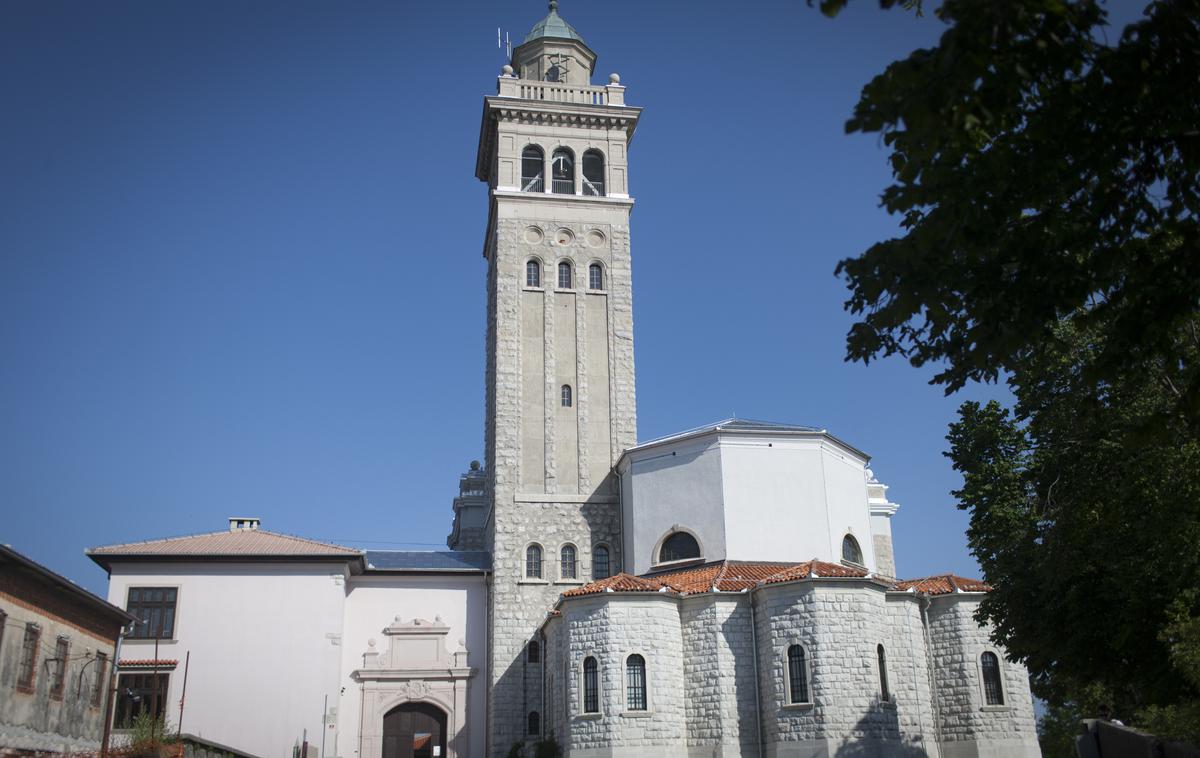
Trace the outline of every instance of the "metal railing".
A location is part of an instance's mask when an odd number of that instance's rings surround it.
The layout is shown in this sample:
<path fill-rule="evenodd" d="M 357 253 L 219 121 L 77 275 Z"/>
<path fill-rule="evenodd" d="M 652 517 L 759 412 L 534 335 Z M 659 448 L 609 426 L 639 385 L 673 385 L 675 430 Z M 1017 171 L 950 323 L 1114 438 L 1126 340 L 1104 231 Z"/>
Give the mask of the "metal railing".
<path fill-rule="evenodd" d="M 575 190 L 575 184 L 573 179 L 552 179 L 552 191 L 556 194 L 574 194 Z"/>
<path fill-rule="evenodd" d="M 544 188 L 543 178 L 539 175 L 534 177 L 522 177 L 521 182 L 522 192 L 543 192 Z"/>
<path fill-rule="evenodd" d="M 598 180 L 594 181 L 584 178 L 583 183 L 583 194 L 586 196 L 605 196 L 605 189 L 603 180 Z"/>

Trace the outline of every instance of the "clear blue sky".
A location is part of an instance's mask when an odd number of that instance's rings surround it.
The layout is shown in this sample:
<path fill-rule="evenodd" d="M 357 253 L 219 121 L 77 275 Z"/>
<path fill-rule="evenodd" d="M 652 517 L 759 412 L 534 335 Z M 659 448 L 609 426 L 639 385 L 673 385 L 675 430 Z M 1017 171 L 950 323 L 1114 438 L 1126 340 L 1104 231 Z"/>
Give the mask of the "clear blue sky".
<path fill-rule="evenodd" d="M 486 191 L 472 175 L 482 102 L 504 61 L 494 42 L 498 25 L 518 39 L 546 12 L 542 2 L 38 2 L 5 2 L 0 20 L 0 540 L 101 593 L 105 574 L 82 555 L 87 546 L 223 529 L 227 515 L 260 515 L 267 529 L 376 548 L 444 546 L 458 474 L 482 454 Z M 908 576 L 947 571 L 977 575 L 950 492 L 958 481 L 942 454 L 947 423 L 963 398 L 1004 395 L 1002 387 L 973 388 L 948 400 L 923 371 L 891 359 L 868 367 L 843 363 L 846 289 L 832 274 L 837 261 L 898 230 L 877 202 L 890 174 L 876 137 L 845 136 L 842 129 L 862 85 L 889 62 L 937 39 L 940 22 L 860 1 L 834 21 L 797 0 L 743 3 L 564 0 L 561 11 L 599 54 L 596 82 L 619 70 L 630 102 L 647 108 L 630 153 L 639 433 L 644 439 L 734 415 L 822 426 L 875 456 L 874 469 L 902 507 L 894 521 L 899 573 Z"/>

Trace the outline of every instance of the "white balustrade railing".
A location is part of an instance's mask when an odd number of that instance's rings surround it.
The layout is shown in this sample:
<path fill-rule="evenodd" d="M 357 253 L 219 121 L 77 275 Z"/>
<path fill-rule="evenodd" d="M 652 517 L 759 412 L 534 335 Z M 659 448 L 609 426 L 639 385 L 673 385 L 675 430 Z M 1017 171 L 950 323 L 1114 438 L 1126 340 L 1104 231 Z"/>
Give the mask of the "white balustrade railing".
<path fill-rule="evenodd" d="M 559 83 L 525 80 L 510 76 L 500 76 L 498 80 L 498 95 L 503 96 L 531 100 L 591 105 L 624 105 L 624 87 L 616 84 L 605 86 L 581 85 L 568 85 Z"/>

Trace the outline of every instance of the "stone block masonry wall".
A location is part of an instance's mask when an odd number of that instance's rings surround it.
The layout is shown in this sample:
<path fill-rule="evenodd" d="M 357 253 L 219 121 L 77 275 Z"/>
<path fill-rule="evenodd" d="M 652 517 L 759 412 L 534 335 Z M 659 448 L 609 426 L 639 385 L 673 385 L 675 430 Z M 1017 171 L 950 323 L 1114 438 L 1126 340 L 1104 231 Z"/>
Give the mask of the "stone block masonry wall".
<path fill-rule="evenodd" d="M 755 673 L 749 596 L 707 594 L 682 600 L 680 611 L 683 639 L 685 687 L 685 720 L 687 728 L 687 745 L 692 748 L 726 746 L 725 755 L 754 754 L 758 740 L 755 707 Z"/>
<path fill-rule="evenodd" d="M 919 617 L 900 602 L 890 602 L 883 588 L 869 583 L 831 580 L 827 583 L 805 582 L 766 588 L 755 595 L 762 694 L 761 705 L 769 755 L 805 755 L 837 752 L 853 745 L 862 748 L 874 744 L 879 750 L 899 752 L 931 740 L 921 722 L 930 720 L 927 675 L 920 665 L 924 659 L 919 643 L 921 633 Z M 788 646 L 802 644 L 808 660 L 811 705 L 788 704 L 786 665 Z M 877 645 L 885 645 L 890 701 L 882 700 Z"/>
<path fill-rule="evenodd" d="M 940 730 L 944 757 L 979 755 L 1040 756 L 1027 670 L 1021 665 L 1005 660 L 1003 650 L 990 641 L 988 627 L 979 625 L 973 617 L 982 596 L 970 594 L 954 594 L 933 598 L 927 613 L 938 709 L 941 719 Z M 986 706 L 983 691 L 980 657 L 987 650 L 997 653 L 1002 670 L 1005 702 L 1003 706 Z"/>
<path fill-rule="evenodd" d="M 684 657 L 679 608 L 675 599 L 628 594 L 570 601 L 563 606 L 563 631 L 568 641 L 565 665 L 566 701 L 570 716 L 569 738 L 562 740 L 569 756 L 593 754 L 675 756 L 686 756 Z M 627 708 L 626 661 L 634 653 L 645 658 L 648 707 L 646 711 L 632 711 Z M 582 668 L 585 657 L 595 656 L 599 664 L 601 713 L 596 715 L 583 714 Z"/>

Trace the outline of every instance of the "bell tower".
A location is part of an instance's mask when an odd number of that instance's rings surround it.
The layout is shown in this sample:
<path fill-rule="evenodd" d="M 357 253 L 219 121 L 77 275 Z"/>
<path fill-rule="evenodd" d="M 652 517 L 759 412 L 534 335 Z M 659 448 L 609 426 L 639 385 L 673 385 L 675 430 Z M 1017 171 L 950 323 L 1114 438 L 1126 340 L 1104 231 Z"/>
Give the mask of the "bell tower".
<path fill-rule="evenodd" d="M 622 451 L 636 442 L 629 218 L 633 204 L 628 187 L 627 152 L 642 109 L 624 104 L 625 89 L 615 73 L 604 86 L 590 84 L 597 57 L 574 28 L 558 14 L 558 2 L 551 0 L 547 14 L 515 50 L 497 80 L 497 94 L 484 99 L 476 174 L 488 187 L 488 217 L 483 249 L 487 265 L 486 464 L 484 543 L 493 555 L 492 587 L 489 596 L 489 752 L 502 757 L 515 741 L 535 742 L 547 733 L 551 715 L 542 701 L 543 682 L 569 673 L 543 670 L 539 627 L 561 591 L 622 569 L 618 493 L 612 467 Z"/>

